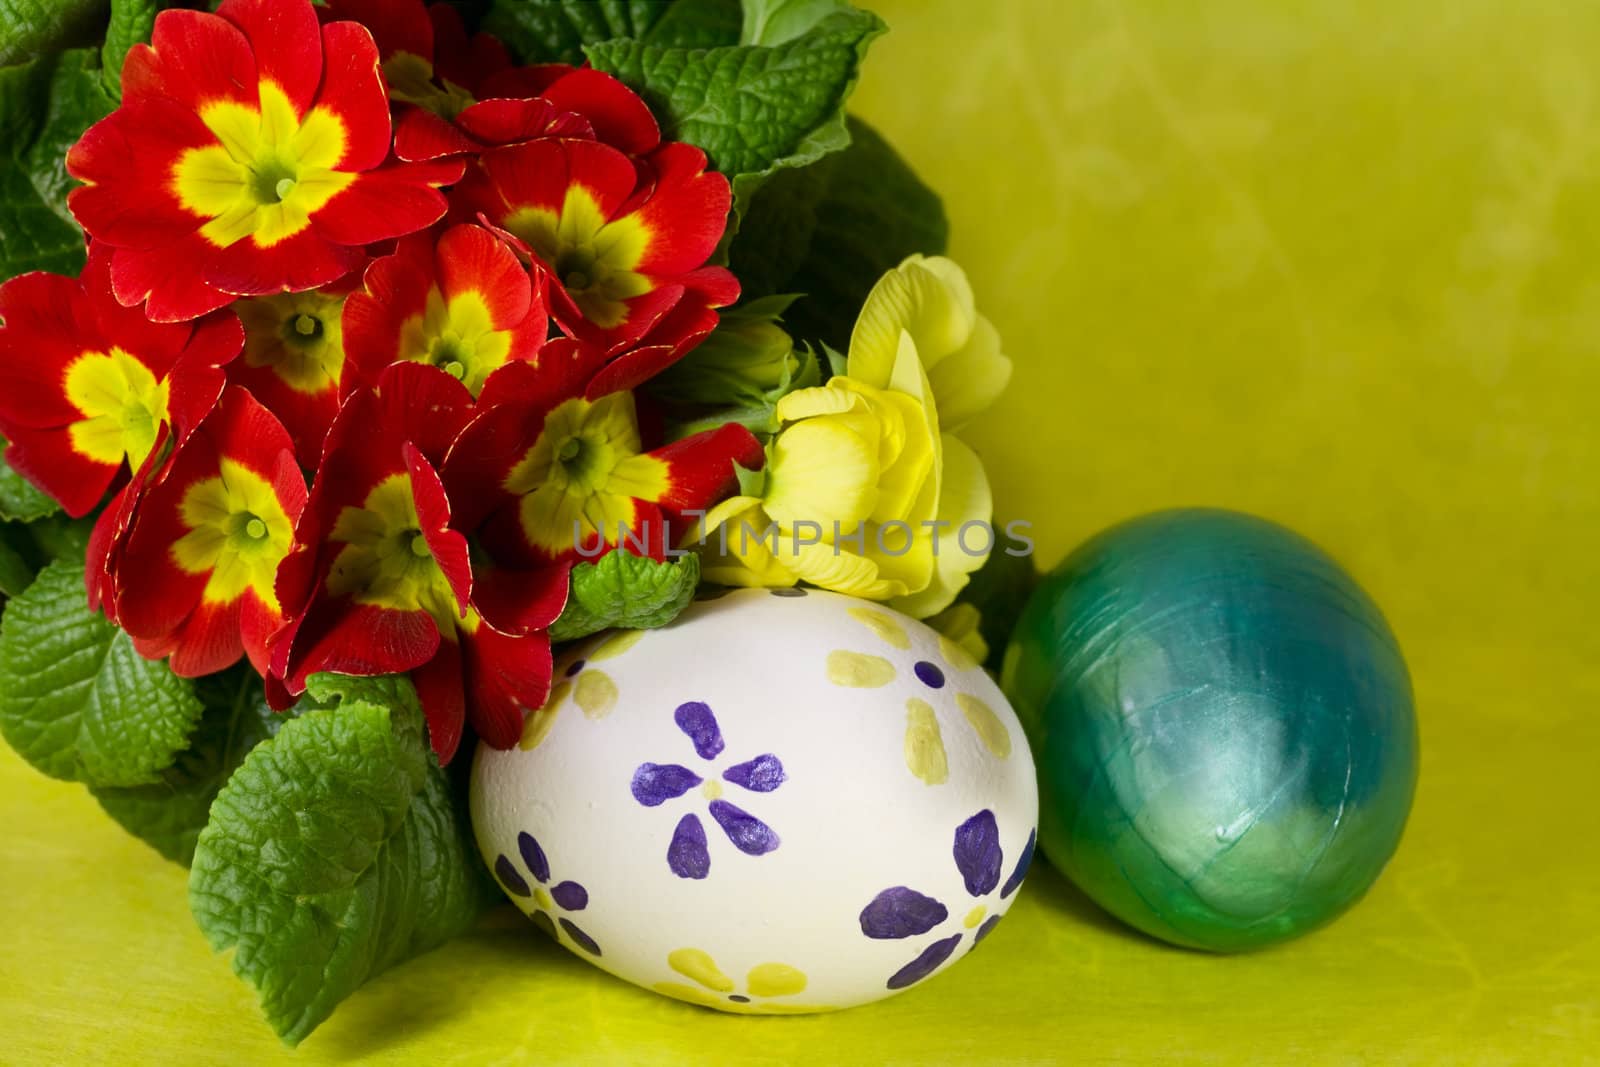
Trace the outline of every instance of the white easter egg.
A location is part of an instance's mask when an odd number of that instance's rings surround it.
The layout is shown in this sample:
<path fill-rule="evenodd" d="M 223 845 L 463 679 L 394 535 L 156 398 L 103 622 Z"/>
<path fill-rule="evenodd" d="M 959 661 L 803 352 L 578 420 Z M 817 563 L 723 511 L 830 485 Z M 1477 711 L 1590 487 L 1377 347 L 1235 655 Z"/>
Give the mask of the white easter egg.
<path fill-rule="evenodd" d="M 877 604 L 813 590 L 741 590 L 696 603 L 668 628 L 601 635 L 560 658 L 548 706 L 528 716 L 520 746 L 504 752 L 479 746 L 471 782 L 472 817 L 481 853 L 512 900 L 572 952 L 621 978 L 681 1000 L 741 1013 L 798 1013 L 846 1008 L 895 994 L 946 968 L 975 947 L 1011 905 L 1033 854 L 1037 814 L 1036 774 L 1021 726 L 999 689 L 969 655 L 925 625 Z"/>

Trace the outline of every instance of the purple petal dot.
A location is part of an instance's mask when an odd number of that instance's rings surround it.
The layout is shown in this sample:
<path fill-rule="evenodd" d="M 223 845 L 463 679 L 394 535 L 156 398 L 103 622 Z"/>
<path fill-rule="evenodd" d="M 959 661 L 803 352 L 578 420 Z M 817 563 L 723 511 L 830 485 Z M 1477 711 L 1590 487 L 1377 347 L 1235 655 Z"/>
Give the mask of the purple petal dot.
<path fill-rule="evenodd" d="M 526 882 L 517 871 L 506 855 L 502 854 L 497 857 L 494 867 L 497 877 L 506 890 L 516 895 L 525 897 L 531 895 L 531 891 Z"/>
<path fill-rule="evenodd" d="M 787 776 L 779 759 L 774 754 L 764 754 L 744 763 L 728 768 L 723 775 L 724 779 L 753 792 L 766 793 L 775 790 L 785 781 Z"/>
<path fill-rule="evenodd" d="M 1029 869 L 1036 849 L 1036 830 L 1031 830 L 1021 855 L 1013 871 L 1006 881 L 1001 891 L 1001 899 L 1007 898 L 1019 888 Z"/>
<path fill-rule="evenodd" d="M 984 921 L 977 931 L 975 937 L 974 946 L 982 941 L 994 928 L 999 922 L 1002 916 L 998 914 L 989 917 Z"/>
<path fill-rule="evenodd" d="M 780 840 L 777 834 L 762 821 L 730 803 L 721 799 L 711 802 L 710 813 L 726 833 L 732 843 L 742 852 L 748 855 L 761 855 L 779 848 Z"/>
<path fill-rule="evenodd" d="M 551 896 L 562 909 L 569 911 L 580 911 L 586 908 L 588 901 L 588 895 L 584 887 L 573 881 L 564 881 L 551 889 Z"/>
<path fill-rule="evenodd" d="M 689 814 L 682 817 L 675 830 L 667 852 L 667 861 L 672 872 L 681 878 L 704 879 L 709 872 L 710 860 L 704 828 L 697 815 Z"/>
<path fill-rule="evenodd" d="M 986 895 L 999 884 L 1002 860 L 998 829 L 993 812 L 985 808 L 958 827 L 955 833 L 953 852 L 955 864 L 963 877 L 967 891 L 974 897 Z"/>
<path fill-rule="evenodd" d="M 943 963 L 947 960 L 961 941 L 962 935 L 958 933 L 945 939 L 933 943 L 915 959 L 888 979 L 887 988 L 894 990 L 903 989 L 927 977 Z"/>
<path fill-rule="evenodd" d="M 712 759 L 723 751 L 724 743 L 718 724 L 709 706 L 701 701 L 683 703 L 676 709 L 674 717 L 676 724 L 691 740 L 698 755 L 703 759 Z"/>
<path fill-rule="evenodd" d="M 928 661 L 918 661 L 914 666 L 913 670 L 918 679 L 928 686 L 935 689 L 942 688 L 945 683 L 945 676 L 938 666 Z"/>
<path fill-rule="evenodd" d="M 590 954 L 598 957 L 602 955 L 601 949 L 595 941 L 586 933 L 568 919 L 562 916 L 558 921 L 562 929 L 566 932 L 573 942 Z"/>
<path fill-rule="evenodd" d="M 571 664 L 567 669 L 565 673 L 565 677 L 573 677 L 583 670 L 586 664 L 586 660 L 582 659 L 578 659 Z"/>
<path fill-rule="evenodd" d="M 559 937 L 554 924 L 549 915 L 542 911 L 534 911 L 531 916 L 534 925 L 553 941 L 559 943 Z"/>
<path fill-rule="evenodd" d="M 655 807 L 683 795 L 702 783 L 702 779 L 692 771 L 680 765 L 646 763 L 638 767 L 634 774 L 631 785 L 632 794 L 638 802 L 647 807 Z"/>
<path fill-rule="evenodd" d="M 792 598 L 803 597 L 807 595 L 806 591 L 802 589 L 793 587 L 787 588 L 775 588 L 768 591 L 775 597 Z"/>
<path fill-rule="evenodd" d="M 526 865 L 540 885 L 546 883 L 550 876 L 550 868 L 547 858 L 535 838 L 526 832 L 520 832 L 518 836 L 519 849 Z"/>
<path fill-rule="evenodd" d="M 861 930 L 867 937 L 875 939 L 901 939 L 926 933 L 948 919 L 948 909 L 939 901 L 903 886 L 887 888 L 878 894 L 862 911 L 859 918 Z"/>
<path fill-rule="evenodd" d="M 751 998 L 748 996 L 737 994 L 730 994 L 728 998 L 731 1002 L 740 1003 L 749 1003 Z"/>

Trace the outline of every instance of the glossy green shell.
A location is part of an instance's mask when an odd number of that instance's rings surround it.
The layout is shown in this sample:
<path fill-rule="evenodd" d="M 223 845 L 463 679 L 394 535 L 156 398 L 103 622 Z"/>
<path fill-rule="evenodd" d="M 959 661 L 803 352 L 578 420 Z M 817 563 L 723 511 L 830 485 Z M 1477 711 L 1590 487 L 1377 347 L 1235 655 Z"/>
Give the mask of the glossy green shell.
<path fill-rule="evenodd" d="M 1237 952 L 1293 937 L 1333 919 L 1364 894 L 1396 849 L 1412 802 L 1419 759 L 1410 679 L 1396 640 L 1375 605 L 1335 562 L 1306 539 L 1267 521 L 1222 510 L 1180 510 L 1149 515 L 1112 528 L 1084 544 L 1042 582 L 1023 613 L 1006 656 L 1003 685 L 1030 737 L 1041 778 L 1041 843 L 1047 857 L 1104 908 L 1137 928 L 1179 945 Z"/>

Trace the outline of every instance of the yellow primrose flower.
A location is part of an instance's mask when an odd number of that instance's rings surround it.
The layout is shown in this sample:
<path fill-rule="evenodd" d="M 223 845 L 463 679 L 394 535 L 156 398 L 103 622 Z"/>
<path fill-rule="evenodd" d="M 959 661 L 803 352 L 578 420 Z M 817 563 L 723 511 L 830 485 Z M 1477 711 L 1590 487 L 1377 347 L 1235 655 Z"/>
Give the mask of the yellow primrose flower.
<path fill-rule="evenodd" d="M 790 392 L 775 408 L 780 430 L 771 443 L 762 491 L 733 497 L 713 510 L 702 523 L 703 576 L 729 585 L 788 586 L 802 580 L 823 588 L 890 603 L 917 618 L 947 608 L 993 547 L 992 502 L 986 476 L 976 454 L 946 431 L 992 404 L 1009 379 L 1010 367 L 991 324 L 975 311 L 971 289 L 961 268 L 946 258 L 913 256 L 882 278 L 869 296 L 853 332 L 845 370 L 822 386 Z"/>

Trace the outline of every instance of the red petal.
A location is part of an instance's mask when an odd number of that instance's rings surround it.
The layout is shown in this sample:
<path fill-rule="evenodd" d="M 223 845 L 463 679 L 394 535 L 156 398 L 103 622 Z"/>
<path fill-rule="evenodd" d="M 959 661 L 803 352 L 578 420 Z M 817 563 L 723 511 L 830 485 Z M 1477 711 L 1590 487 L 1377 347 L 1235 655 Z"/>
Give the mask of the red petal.
<path fill-rule="evenodd" d="M 86 302 L 80 286 L 71 279 L 52 274 L 29 273 L 0 285 L 0 430 L 14 439 L 16 426 L 43 429 L 62 426 L 79 418 L 79 413 L 66 398 L 62 378 L 67 367 L 84 352 L 99 348 L 97 336 L 84 337 L 78 319 Z"/>
<path fill-rule="evenodd" d="M 473 603 L 486 623 L 505 634 L 524 635 L 547 629 L 560 615 L 565 606 L 569 590 L 570 563 L 524 570 L 493 568 L 479 574 L 474 582 Z"/>
<path fill-rule="evenodd" d="M 95 238 L 128 247 L 151 247 L 180 239 L 194 232 L 205 219 L 184 207 L 172 189 L 172 171 L 182 154 L 190 149 L 215 143 L 215 137 L 201 122 L 191 106 L 160 97 L 130 102 L 89 129 L 67 153 L 67 170 L 74 177 L 89 184 L 68 193 L 68 205 L 79 222 Z"/>
<path fill-rule="evenodd" d="M 323 11 L 328 21 L 354 21 L 366 27 L 372 34 L 383 59 L 387 60 L 398 52 L 406 52 L 431 62 L 434 54 L 434 30 L 425 5 L 419 0 L 329 0 Z"/>
<path fill-rule="evenodd" d="M 324 237 L 316 226 L 266 248 L 258 246 L 252 236 L 223 249 L 212 249 L 204 271 L 205 281 L 221 292 L 235 296 L 259 296 L 282 292 L 300 292 L 318 288 L 337 280 L 365 262 L 366 254 L 361 248 L 349 246 L 361 242 L 335 242 Z"/>
<path fill-rule="evenodd" d="M 139 308 L 129 308 L 116 299 L 111 284 L 111 271 L 114 249 L 97 243 L 91 246 L 88 262 L 80 280 L 84 292 L 83 309 L 93 318 L 88 322 L 79 321 L 82 327 L 92 326 L 94 339 L 102 341 L 94 350 L 110 346 L 120 347 L 146 365 L 158 378 L 167 375 L 195 334 L 189 326 L 152 323 Z M 234 358 L 243 342 L 235 321 L 231 334 L 225 327 L 213 327 L 222 331 L 220 336 L 214 332 L 207 335 L 220 348 L 216 353 L 219 363 Z M 217 318 L 233 320 L 231 313 Z"/>
<path fill-rule="evenodd" d="M 668 490 L 656 501 L 670 512 L 706 509 L 738 486 L 734 462 L 749 470 L 759 469 L 764 464 L 764 451 L 758 439 L 742 425 L 730 423 L 717 429 L 702 432 L 653 451 L 650 455 L 666 462 L 670 469 Z"/>
<path fill-rule="evenodd" d="M 637 269 L 651 275 L 677 275 L 702 266 L 712 255 L 724 233 L 732 200 L 730 183 L 723 175 L 705 170 L 707 159 L 700 149 L 684 143 L 668 143 L 650 156 L 647 162 L 656 175 L 654 192 L 638 211 L 638 218 L 653 234 Z"/>
<path fill-rule="evenodd" d="M 353 293 L 346 301 L 341 320 L 346 354 L 345 391 L 361 385 L 374 386 L 381 371 L 400 358 L 400 333 L 406 319 L 424 314 L 432 282 L 426 266 L 419 265 L 407 249 L 408 242 L 402 242 L 396 254 L 376 260 L 367 268 L 363 290 Z"/>
<path fill-rule="evenodd" d="M 569 187 L 576 184 L 586 189 L 596 201 L 602 215 L 608 218 L 632 195 L 638 175 L 627 155 L 599 142 L 566 139 L 531 142 L 490 152 L 483 157 L 483 166 L 505 205 L 514 210 L 528 205 L 561 212 Z M 505 225 L 506 217 L 492 215 L 494 205 L 487 205 L 496 224 Z"/>
<path fill-rule="evenodd" d="M 368 31 L 356 23 L 338 22 L 322 27 L 321 38 L 327 65 L 315 106 L 329 110 L 343 122 L 346 139 L 345 151 L 335 168 L 344 171 L 368 171 L 383 163 L 391 146 L 391 124 L 387 92 L 381 72 L 377 47 Z M 393 231 L 384 236 L 397 236 L 401 231 Z"/>
<path fill-rule="evenodd" d="M 457 602 L 459 617 L 464 618 L 469 607 L 472 588 L 472 574 L 467 538 L 450 528 L 450 509 L 443 485 L 437 473 L 413 444 L 407 442 L 403 447 L 413 498 L 417 509 L 421 531 L 435 562 L 449 584 Z"/>
<path fill-rule="evenodd" d="M 226 669 L 241 659 L 244 653 L 240 623 L 241 600 L 236 600 L 226 604 L 200 603 L 178 629 L 169 636 L 157 639 L 161 648 L 170 649 L 169 668 L 180 677 L 200 677 Z"/>
<path fill-rule="evenodd" d="M 585 67 L 560 78 L 541 94 L 543 99 L 561 110 L 579 114 L 591 123 L 597 139 L 631 155 L 645 155 L 660 145 L 660 128 L 649 108 L 639 96 L 611 75 Z"/>
<path fill-rule="evenodd" d="M 284 425 L 294 443 L 295 454 L 301 464 L 313 470 L 317 465 L 328 430 L 339 409 L 339 390 L 335 383 L 319 393 L 306 393 L 292 387 L 270 366 L 251 367 L 242 359 L 231 364 L 228 373 L 229 380 L 248 390 Z"/>
<path fill-rule="evenodd" d="M 255 59 L 248 40 L 236 25 L 213 14 L 182 10 L 162 11 L 155 20 L 150 47 L 137 45 L 127 54 L 122 74 L 123 100 L 134 101 L 151 96 L 164 96 L 197 111 L 204 105 L 228 99 L 254 108 L 257 104 L 259 78 Z"/>
<path fill-rule="evenodd" d="M 446 199 L 434 186 L 449 174 L 421 163 L 384 168 L 364 174 L 326 204 L 312 219 L 315 230 L 329 240 L 346 245 L 365 245 L 405 236 L 427 228 L 444 217 L 447 207 Z M 454 172 L 459 177 L 461 165 L 453 164 Z"/>
<path fill-rule="evenodd" d="M 270 638 L 281 628 L 284 620 L 281 613 L 265 603 L 250 590 L 241 598 L 239 620 L 241 641 L 245 652 L 255 670 L 264 676 L 268 674 L 270 658 L 268 650 Z"/>
<path fill-rule="evenodd" d="M 446 639 L 440 641 L 436 654 L 427 662 L 412 670 L 411 674 L 427 723 L 430 742 L 441 764 L 447 764 L 457 752 L 464 730 L 466 715 L 462 655 L 460 647 L 455 640 Z"/>
<path fill-rule="evenodd" d="M 440 116 L 421 107 L 410 106 L 403 109 L 395 123 L 395 154 L 399 159 L 407 161 L 426 161 L 478 151 L 480 146 L 457 126 Z"/>
<path fill-rule="evenodd" d="M 476 632 L 464 638 L 470 696 L 469 713 L 473 727 L 483 741 L 496 749 L 508 749 L 519 741 L 526 712 L 543 706 L 548 696 L 551 671 L 551 657 L 548 636 L 543 633 L 522 637 L 507 636 L 486 625 L 481 625 Z"/>
<path fill-rule="evenodd" d="M 99 504 L 122 466 L 95 462 L 75 451 L 67 439 L 65 430 L 38 430 L 10 424 L 4 428 L 10 444 L 5 454 L 7 462 L 36 486 L 56 500 L 74 519 L 86 515 Z"/>
<path fill-rule="evenodd" d="M 144 304 L 147 316 L 155 322 L 179 322 L 191 320 L 221 308 L 232 301 L 233 296 L 205 283 L 202 274 L 216 248 L 196 233 L 177 242 L 145 250 L 122 248 L 116 249 L 112 263 L 112 284 L 118 300 L 129 307 Z"/>
<path fill-rule="evenodd" d="M 449 449 L 473 415 L 473 402 L 470 394 L 460 382 L 441 370 L 424 364 L 407 362 L 393 365 L 385 370 L 379 380 L 378 392 L 382 403 L 383 433 L 391 441 L 405 441 L 414 445 L 433 467 L 440 467 Z"/>
<path fill-rule="evenodd" d="M 513 145 L 541 137 L 591 138 L 595 136 L 594 128 L 586 119 L 561 108 L 542 98 L 526 99 L 489 99 L 467 109 L 457 118 L 461 128 L 483 145 L 496 146 Z"/>
<path fill-rule="evenodd" d="M 465 293 L 476 292 L 487 306 L 492 324 L 499 330 L 510 329 L 521 324 L 533 308 L 533 285 L 528 272 L 519 262 L 509 247 L 486 229 L 472 224 L 452 227 L 440 238 L 437 249 L 437 268 L 442 290 L 447 300 Z"/>
<path fill-rule="evenodd" d="M 291 0 L 226 0 L 217 8 L 217 14 L 239 26 L 248 39 L 257 62 L 260 80 L 273 82 L 287 95 L 297 114 L 303 116 L 315 97 L 322 73 L 323 55 L 316 12 L 310 4 Z"/>
<path fill-rule="evenodd" d="M 408 672 L 432 659 L 441 644 L 440 633 L 428 613 L 387 610 L 342 599 L 334 601 L 317 601 L 295 629 L 290 642 L 274 656 L 273 666 L 291 692 L 302 692 L 310 675 L 329 671 L 353 675 L 368 676 Z"/>

